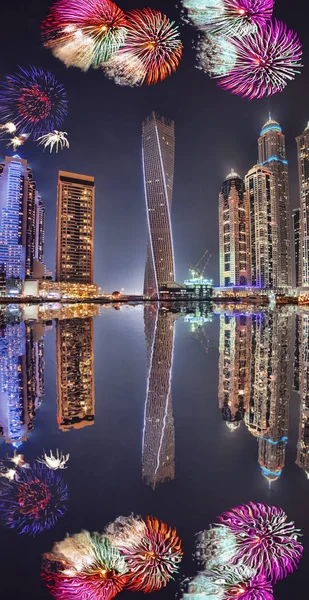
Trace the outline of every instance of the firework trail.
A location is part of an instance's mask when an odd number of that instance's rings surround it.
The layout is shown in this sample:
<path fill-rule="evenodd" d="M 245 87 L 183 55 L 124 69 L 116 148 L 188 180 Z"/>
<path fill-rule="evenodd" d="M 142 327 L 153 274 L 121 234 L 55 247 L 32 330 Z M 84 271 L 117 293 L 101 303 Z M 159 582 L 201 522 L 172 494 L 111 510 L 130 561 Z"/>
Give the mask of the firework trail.
<path fill-rule="evenodd" d="M 144 82 L 148 85 L 155 84 L 159 81 L 163 80 L 173 73 L 177 68 L 181 60 L 183 47 L 179 35 L 178 27 L 164 15 L 158 11 L 150 9 L 134 10 L 127 14 L 127 33 L 124 46 L 119 49 L 114 58 L 119 67 L 120 78 L 122 74 L 124 64 L 129 77 L 141 86 Z M 114 67 L 115 77 L 117 77 L 117 68 Z"/>
<path fill-rule="evenodd" d="M 289 81 L 294 79 L 301 66 L 302 47 L 297 35 L 282 22 L 275 20 L 264 29 L 259 29 L 257 33 L 237 40 L 231 40 L 237 53 L 237 58 L 234 68 L 226 75 L 219 79 L 218 85 L 234 94 L 251 99 L 272 95 L 283 90 Z"/>
<path fill-rule="evenodd" d="M 43 71 L 42 69 L 31 66 L 27 69 L 19 67 L 19 72 L 12 74 L 6 75 L 0 86 L 0 120 L 13 122 L 20 134 L 27 134 L 36 137 L 48 132 L 61 125 L 67 113 L 67 102 L 66 93 L 63 85 L 59 84 L 52 73 Z"/>
<path fill-rule="evenodd" d="M 34 463 L 27 468 L 18 467 L 12 480 L 0 479 L 0 514 L 5 524 L 10 528 L 15 528 L 20 533 L 35 535 L 49 529 L 55 525 L 59 517 L 63 516 L 66 511 L 66 501 L 68 497 L 67 487 L 61 475 L 52 471 L 43 465 Z"/>
<path fill-rule="evenodd" d="M 54 55 L 61 60 L 68 66 L 75 66 L 85 70 L 91 67 L 97 67 L 115 53 L 124 43 L 127 31 L 127 19 L 125 14 L 112 0 L 59 0 L 52 7 L 48 16 L 42 24 L 42 37 L 44 46 L 51 49 Z"/>
<path fill-rule="evenodd" d="M 219 520 L 232 531 L 237 539 L 237 552 L 233 561 L 244 563 L 258 572 L 264 573 L 270 581 L 275 582 L 285 577 L 296 569 L 303 551 L 302 545 L 299 541 L 300 533 L 295 527 L 293 522 L 287 523 L 287 516 L 283 510 L 272 506 L 251 502 L 246 505 L 239 506 L 221 515 Z"/>

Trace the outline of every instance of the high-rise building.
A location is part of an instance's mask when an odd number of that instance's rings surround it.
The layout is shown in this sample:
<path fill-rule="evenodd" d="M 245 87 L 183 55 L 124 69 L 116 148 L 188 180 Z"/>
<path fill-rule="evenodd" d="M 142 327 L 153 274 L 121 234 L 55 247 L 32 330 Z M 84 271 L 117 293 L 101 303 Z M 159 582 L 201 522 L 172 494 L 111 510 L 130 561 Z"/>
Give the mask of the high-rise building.
<path fill-rule="evenodd" d="M 291 232 L 288 180 L 288 162 L 286 156 L 285 137 L 279 124 L 269 116 L 269 120 L 264 125 L 261 131 L 258 141 L 258 164 L 266 167 L 273 174 L 272 183 L 274 202 L 274 215 L 272 225 L 272 234 L 274 281 L 274 287 L 286 287 L 292 285 L 291 239 Z"/>
<path fill-rule="evenodd" d="M 251 374 L 251 343 L 252 315 L 227 314 L 220 314 L 219 368 L 219 375 L 218 398 L 222 416 L 230 430 L 235 430 L 240 424 L 249 405 Z"/>
<path fill-rule="evenodd" d="M 223 183 L 221 192 L 219 196 L 219 233 L 220 255 L 220 287 L 235 286 L 245 286 L 251 284 L 250 261 L 249 211 L 248 199 L 242 178 L 232 170 Z"/>
<path fill-rule="evenodd" d="M 36 191 L 36 184 L 33 178 L 33 174 L 26 161 L 15 154 L 13 157 L 5 157 L 5 163 L 1 165 L 0 174 L 0 262 L 6 265 L 6 277 L 11 283 L 11 287 L 21 290 L 21 281 L 33 277 L 33 264 L 35 256 L 36 234 L 36 209 L 35 205 Z"/>
<path fill-rule="evenodd" d="M 44 394 L 44 341 L 45 327 L 39 324 L 31 325 L 21 323 L 8 323 L 2 331 L 0 339 L 0 428 L 1 432 L 0 436 L 4 437 L 6 442 L 18 447 L 21 443 L 27 439 L 29 432 L 33 429 L 36 412 L 42 402 Z"/>
<path fill-rule="evenodd" d="M 301 135 L 296 138 L 297 144 L 300 195 L 300 269 L 299 286 L 309 286 L 309 121 L 307 126 Z"/>
<path fill-rule="evenodd" d="M 37 260 L 42 264 L 44 263 L 44 252 L 45 230 L 45 209 L 41 198 L 36 191 L 35 202 L 35 248 L 34 255 Z"/>
<path fill-rule="evenodd" d="M 245 185 L 249 200 L 250 220 L 250 234 L 251 276 L 253 286 L 269 288 L 275 287 L 274 245 L 273 231 L 274 215 L 273 176 L 269 170 L 262 166 L 256 165 L 247 174 L 245 178 Z"/>
<path fill-rule="evenodd" d="M 144 294 L 149 297 L 159 297 L 160 286 L 175 282 L 175 273 L 171 217 L 174 171 L 174 155 L 175 145 L 174 122 L 158 116 L 154 112 L 143 122 L 142 143 L 142 157 L 148 231 L 147 236 L 146 260 L 144 286 Z"/>
<path fill-rule="evenodd" d="M 306 473 L 309 479 L 309 314 L 303 311 L 299 316 L 299 377 L 300 407 L 299 434 L 298 440 L 296 464 Z"/>
<path fill-rule="evenodd" d="M 61 282 L 93 284 L 94 249 L 94 208 L 95 190 L 94 177 L 72 173 L 59 170 L 58 177 L 57 203 L 56 250 L 56 281 Z"/>
<path fill-rule="evenodd" d="M 58 425 L 61 430 L 79 429 L 94 423 L 95 394 L 94 389 L 94 360 L 93 337 L 93 318 L 77 318 L 73 319 L 58 320 L 56 326 L 56 352 L 57 374 L 57 415 Z"/>
<path fill-rule="evenodd" d="M 294 252 L 294 260 L 295 284 L 298 288 L 301 284 L 301 276 L 300 245 L 300 208 L 295 208 L 292 213 L 293 223 L 293 230 Z"/>
<path fill-rule="evenodd" d="M 167 312 L 162 313 L 156 305 L 145 305 L 144 314 L 145 331 L 147 354 L 147 366 L 148 372 L 146 393 L 142 447 L 142 470 L 143 478 L 147 484 L 155 488 L 157 484 L 174 479 L 175 473 L 175 438 L 173 414 L 171 386 L 173 359 L 175 321 L 178 315 L 173 313 Z"/>

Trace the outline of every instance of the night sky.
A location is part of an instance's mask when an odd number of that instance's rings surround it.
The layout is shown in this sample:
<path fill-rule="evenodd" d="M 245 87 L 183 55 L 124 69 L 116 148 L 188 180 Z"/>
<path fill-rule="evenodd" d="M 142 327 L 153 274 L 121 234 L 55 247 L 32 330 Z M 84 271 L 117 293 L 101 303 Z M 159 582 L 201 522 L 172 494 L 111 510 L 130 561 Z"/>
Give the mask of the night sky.
<path fill-rule="evenodd" d="M 215 82 L 195 68 L 195 54 L 191 44 L 197 31 L 191 26 L 181 24 L 181 34 L 184 45 L 184 58 L 176 74 L 153 87 L 127 88 L 116 85 L 96 69 L 85 73 L 75 68 L 68 69 L 48 51 L 41 47 L 40 22 L 46 15 L 50 2 L 46 0 L 17 1 L 4 3 L 1 9 L 1 77 L 16 70 L 17 65 L 25 66 L 32 64 L 52 71 L 66 87 L 69 101 L 69 113 L 62 128 L 69 133 L 70 149 L 54 154 L 44 153 L 30 140 L 18 153 L 27 160 L 32 168 L 46 208 L 46 234 L 45 259 L 48 269 L 55 270 L 55 219 L 57 172 L 61 169 L 94 176 L 96 184 L 95 231 L 95 280 L 106 292 L 124 287 L 127 292 L 142 292 L 146 244 L 146 224 L 141 162 L 141 127 L 143 119 L 153 110 L 176 121 L 176 159 L 172 217 L 177 281 L 182 282 L 188 275 L 189 266 L 196 263 L 207 247 L 213 255 L 206 274 L 218 284 L 218 194 L 223 180 L 232 167 L 242 176 L 257 162 L 257 138 L 270 109 L 274 118 L 279 121 L 286 136 L 289 164 L 291 208 L 298 206 L 299 200 L 295 137 L 302 132 L 309 118 L 309 55 L 308 24 L 303 12 L 304 0 L 277 0 L 274 15 L 297 31 L 304 46 L 303 71 L 283 92 L 269 99 L 248 102 L 218 88 Z M 143 0 L 119 0 L 118 5 L 124 10 L 149 6 L 162 11 L 180 23 L 180 8 L 170 1 L 154 0 L 146 5 Z M 7 153 L 3 140 L 0 147 L 2 159 Z"/>

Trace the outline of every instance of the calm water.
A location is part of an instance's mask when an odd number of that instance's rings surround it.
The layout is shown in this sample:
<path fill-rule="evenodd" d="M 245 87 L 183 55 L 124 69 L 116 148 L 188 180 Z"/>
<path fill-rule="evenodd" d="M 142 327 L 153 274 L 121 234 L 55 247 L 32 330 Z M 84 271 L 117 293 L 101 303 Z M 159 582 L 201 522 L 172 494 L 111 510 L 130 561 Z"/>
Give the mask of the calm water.
<path fill-rule="evenodd" d="M 33 538 L 1 526 L 1 594 L 10 599 L 30 598 L 34 600 L 50 598 L 40 577 L 41 554 L 51 549 L 52 543 L 80 530 L 101 531 L 108 522 L 131 512 L 154 515 L 175 527 L 183 540 L 184 554 L 180 578 L 196 573 L 193 557 L 195 532 L 206 528 L 223 511 L 250 500 L 281 506 L 303 531 L 305 552 L 298 571 L 275 587 L 275 600 L 303 597 L 309 563 L 308 548 L 309 465 L 309 337 L 309 312 L 292 307 L 260 313 L 258 308 L 220 307 L 211 312 L 207 306 L 196 306 L 186 315 L 183 308 L 172 312 L 149 306 L 95 307 L 10 307 L 3 309 L 0 343 L 0 460 L 13 455 L 14 445 L 27 461 L 42 455 L 42 450 L 58 449 L 70 454 L 68 468 L 63 473 L 69 489 L 68 511 L 55 527 Z M 177 580 L 156 595 L 162 598 L 174 598 L 179 589 Z M 132 592 L 123 592 L 121 598 L 132 598 Z"/>

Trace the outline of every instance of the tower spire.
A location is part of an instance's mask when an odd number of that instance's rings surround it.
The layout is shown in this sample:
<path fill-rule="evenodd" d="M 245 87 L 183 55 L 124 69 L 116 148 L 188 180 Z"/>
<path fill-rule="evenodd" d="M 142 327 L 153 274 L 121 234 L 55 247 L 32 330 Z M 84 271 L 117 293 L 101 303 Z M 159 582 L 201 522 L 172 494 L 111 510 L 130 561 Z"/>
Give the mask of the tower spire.
<path fill-rule="evenodd" d="M 271 111 L 269 111 L 269 121 L 271 121 L 272 120 Z"/>

